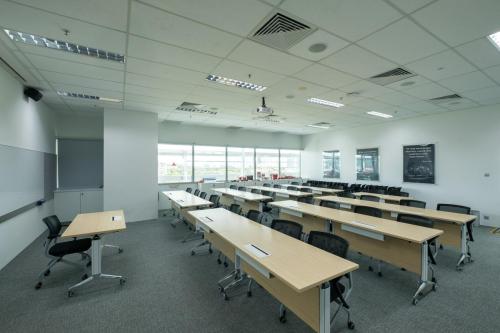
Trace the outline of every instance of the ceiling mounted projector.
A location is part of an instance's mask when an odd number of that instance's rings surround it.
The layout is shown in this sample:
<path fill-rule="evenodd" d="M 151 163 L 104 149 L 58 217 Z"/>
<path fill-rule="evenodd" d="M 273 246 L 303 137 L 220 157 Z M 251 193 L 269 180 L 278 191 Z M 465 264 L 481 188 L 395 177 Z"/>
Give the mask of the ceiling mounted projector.
<path fill-rule="evenodd" d="M 265 99 L 265 97 L 262 97 L 262 105 L 256 109 L 257 113 L 269 115 L 273 114 L 273 112 L 274 112 L 272 108 L 266 106 Z"/>

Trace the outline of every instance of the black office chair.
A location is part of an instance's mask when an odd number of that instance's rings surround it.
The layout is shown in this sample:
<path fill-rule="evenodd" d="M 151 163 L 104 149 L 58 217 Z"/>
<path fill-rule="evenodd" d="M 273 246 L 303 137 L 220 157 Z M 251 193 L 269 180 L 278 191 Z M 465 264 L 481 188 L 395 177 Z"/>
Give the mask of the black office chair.
<path fill-rule="evenodd" d="M 265 183 L 264 182 L 263 187 L 271 187 L 271 184 L 267 183 Z"/>
<path fill-rule="evenodd" d="M 434 222 L 426 218 L 417 215 L 405 214 L 398 214 L 397 221 L 400 222 L 430 228 L 434 228 Z M 429 261 L 430 263 L 436 265 L 436 261 L 437 245 L 436 241 L 437 237 L 428 240 L 428 244 Z M 430 267 L 432 274 L 432 281 L 437 282 L 434 276 L 434 271 L 431 265 Z M 431 246 L 434 246 L 434 252 L 431 247 Z"/>
<path fill-rule="evenodd" d="M 400 191 L 399 194 L 399 196 L 404 197 L 409 197 L 409 193 L 407 192 Z"/>
<path fill-rule="evenodd" d="M 255 222 L 260 223 L 262 222 L 262 217 L 263 217 L 262 213 L 257 210 L 249 210 L 246 215 L 247 218 Z"/>
<path fill-rule="evenodd" d="M 262 192 L 258 189 L 251 189 L 251 193 L 258 194 L 260 194 Z"/>
<path fill-rule="evenodd" d="M 407 199 L 401 199 L 400 201 L 400 205 L 402 206 L 406 206 L 420 208 L 426 208 L 426 202 L 417 200 Z"/>
<path fill-rule="evenodd" d="M 345 310 L 347 314 L 347 325 L 349 329 L 354 329 L 355 325 L 351 320 L 350 311 L 350 307 L 347 302 L 352 286 L 352 279 L 351 272 L 345 275 L 329 281 L 330 287 L 330 302 L 338 303 L 339 307 L 330 320 L 330 328 L 334 320 L 341 309 Z M 346 258 L 349 247 L 348 241 L 341 237 L 330 233 L 315 231 L 310 231 L 307 243 L 316 247 L 340 257 Z M 347 279 L 349 286 L 348 288 L 339 281 L 345 277 Z"/>
<path fill-rule="evenodd" d="M 361 195 L 360 198 L 362 200 L 370 201 L 375 202 L 380 202 L 380 198 L 376 196 L 370 195 Z"/>
<path fill-rule="evenodd" d="M 239 186 L 238 189 L 238 191 L 246 191 L 246 187 L 242 186 Z"/>
<path fill-rule="evenodd" d="M 290 183 L 292 185 L 299 185 L 300 183 L 295 181 Z"/>
<path fill-rule="evenodd" d="M 383 217 L 382 216 L 382 210 L 381 210 L 377 208 L 362 206 L 356 206 L 354 209 L 354 213 L 356 213 L 371 216 L 379 218 Z"/>
<path fill-rule="evenodd" d="M 193 195 L 198 196 L 200 192 L 200 190 L 199 189 L 195 189 L 194 193 L 193 194 Z"/>
<path fill-rule="evenodd" d="M 299 202 L 307 203 L 308 204 L 313 204 L 314 206 L 314 197 L 312 196 L 309 196 L 305 197 L 300 197 L 296 200 Z"/>
<path fill-rule="evenodd" d="M 288 185 L 287 190 L 293 191 L 297 191 L 298 190 L 296 186 L 289 186 Z"/>
<path fill-rule="evenodd" d="M 305 182 L 301 184 L 303 185 L 301 186 L 309 186 L 309 183 Z"/>
<path fill-rule="evenodd" d="M 353 193 L 346 191 L 342 192 L 338 192 L 337 195 L 337 196 L 342 197 L 354 199 L 356 199 L 356 197 Z"/>
<path fill-rule="evenodd" d="M 191 193 L 192 192 L 192 188 L 188 187 L 188 189 L 187 187 L 185 191 L 188 193 Z"/>
<path fill-rule="evenodd" d="M 58 262 L 62 262 L 84 269 L 84 274 L 81 280 L 85 280 L 88 276 L 86 272 L 86 268 L 90 263 L 91 257 L 85 252 L 89 250 L 91 246 L 91 239 L 89 238 L 78 239 L 74 238 L 72 241 L 58 242 L 62 228 L 62 224 L 56 215 L 46 217 L 42 220 L 48 228 L 48 232 L 47 239 L 44 244 L 45 250 L 45 254 L 50 260 L 46 268 L 39 274 L 37 283 L 34 288 L 39 290 L 42 286 L 44 278 L 50 275 L 52 267 Z M 63 259 L 67 255 L 79 253 L 83 259 L 87 259 L 86 265 L 82 265 Z"/>
<path fill-rule="evenodd" d="M 210 208 L 215 208 L 219 207 L 219 203 L 220 199 L 219 195 L 216 194 L 212 194 L 211 196 L 210 194 L 209 201 L 213 203 L 213 206 Z"/>
<path fill-rule="evenodd" d="M 203 199 L 205 199 L 207 195 L 207 193 L 205 192 L 201 192 L 200 194 L 199 192 L 199 197 Z"/>
<path fill-rule="evenodd" d="M 229 210 L 230 211 L 236 214 L 241 215 L 242 209 L 240 205 L 234 203 L 230 205 Z"/>
<path fill-rule="evenodd" d="M 340 204 L 336 202 L 331 201 L 321 200 L 319 205 L 324 207 L 336 209 L 340 209 Z"/>
<path fill-rule="evenodd" d="M 299 191 L 309 193 L 313 193 L 313 190 L 310 188 L 300 188 Z"/>
<path fill-rule="evenodd" d="M 281 188 L 281 185 L 279 184 L 275 184 L 274 183 L 273 188 L 279 188 L 277 189 Z"/>
<path fill-rule="evenodd" d="M 230 187 L 228 188 L 235 190 L 237 190 L 237 186 L 235 185 L 230 185 Z"/>
<path fill-rule="evenodd" d="M 471 211 L 471 208 L 466 206 L 459 205 L 453 204 L 448 204 L 438 203 L 437 206 L 437 210 L 450 212 L 462 214 L 470 215 Z M 472 223 L 473 225 L 474 220 L 472 221 L 467 223 L 466 225 L 468 238 L 467 239 L 467 249 L 469 257 L 469 261 L 471 262 L 473 261 L 471 257 L 470 248 L 469 244 L 468 243 L 469 241 L 473 242 L 474 241 Z"/>
<path fill-rule="evenodd" d="M 285 234 L 289 236 L 297 239 L 301 239 L 302 233 L 303 228 L 302 225 L 296 222 L 286 220 L 278 219 L 274 219 L 271 224 L 271 228 Z"/>
<path fill-rule="evenodd" d="M 402 188 L 400 187 L 388 187 L 387 192 L 388 195 L 391 195 L 400 196 L 400 193 Z"/>

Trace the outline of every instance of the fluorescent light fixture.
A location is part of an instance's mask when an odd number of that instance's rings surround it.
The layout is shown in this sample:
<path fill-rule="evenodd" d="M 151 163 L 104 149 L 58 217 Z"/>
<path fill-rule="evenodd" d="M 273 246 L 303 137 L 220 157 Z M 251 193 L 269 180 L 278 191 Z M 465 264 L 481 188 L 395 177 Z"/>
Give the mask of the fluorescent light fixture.
<path fill-rule="evenodd" d="M 78 54 L 85 55 L 101 59 L 124 63 L 126 58 L 122 55 L 98 49 L 75 44 L 69 42 L 52 39 L 46 37 L 5 29 L 4 30 L 11 40 L 35 46 L 38 46 Z"/>
<path fill-rule="evenodd" d="M 387 114 L 383 113 L 374 111 L 371 111 L 367 112 L 367 114 L 380 117 L 385 118 L 391 118 L 394 116 Z"/>
<path fill-rule="evenodd" d="M 259 91 L 259 92 L 263 91 L 268 88 L 264 86 L 238 80 L 224 77 L 212 74 L 210 74 L 205 78 L 208 80 L 214 82 L 220 83 L 225 85 L 238 87 L 255 91 Z"/>
<path fill-rule="evenodd" d="M 74 93 L 62 91 L 57 91 L 57 94 L 64 97 L 82 98 L 83 99 L 95 100 L 107 102 L 111 102 L 118 103 L 122 102 L 122 100 L 118 99 L 102 97 L 90 95 L 79 93 Z"/>
<path fill-rule="evenodd" d="M 500 31 L 498 32 L 497 32 L 488 36 L 489 41 L 499 50 L 500 50 Z"/>
<path fill-rule="evenodd" d="M 310 98 L 306 100 L 311 103 L 317 104 L 334 107 L 339 108 L 344 106 L 344 104 L 339 103 L 326 100 L 324 100 L 316 98 Z"/>
<path fill-rule="evenodd" d="M 328 129 L 331 127 L 327 125 L 321 125 L 311 124 L 306 126 L 316 128 L 323 129 Z"/>

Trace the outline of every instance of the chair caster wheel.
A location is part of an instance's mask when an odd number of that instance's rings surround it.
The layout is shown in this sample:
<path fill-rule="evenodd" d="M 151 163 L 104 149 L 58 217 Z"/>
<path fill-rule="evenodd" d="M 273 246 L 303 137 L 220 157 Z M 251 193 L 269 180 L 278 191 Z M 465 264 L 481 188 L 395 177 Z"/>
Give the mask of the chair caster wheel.
<path fill-rule="evenodd" d="M 119 285 L 124 285 L 126 283 L 126 279 L 124 278 L 120 278 L 119 283 L 121 284 Z"/>
<path fill-rule="evenodd" d="M 81 279 L 84 280 L 88 278 L 88 274 L 84 274 Z"/>
<path fill-rule="evenodd" d="M 228 263 L 226 262 L 224 262 L 224 267 L 228 267 Z"/>
<path fill-rule="evenodd" d="M 229 297 L 225 294 L 224 293 L 223 298 L 226 302 L 227 301 L 229 300 Z"/>
<path fill-rule="evenodd" d="M 119 248 L 118 251 L 118 253 L 122 253 L 125 251 L 121 248 Z"/>
<path fill-rule="evenodd" d="M 382 272 L 378 272 L 378 276 L 380 277 L 384 276 L 382 274 Z"/>
<path fill-rule="evenodd" d="M 42 286 L 42 282 L 38 282 L 35 286 L 36 291 L 37 290 L 41 288 Z"/>
<path fill-rule="evenodd" d="M 217 262 L 219 265 L 223 263 L 222 262 L 220 259 L 217 259 Z"/>
<path fill-rule="evenodd" d="M 68 291 L 67 296 L 69 297 L 73 297 L 74 296 L 74 292 L 72 291 Z"/>
<path fill-rule="evenodd" d="M 46 270 L 44 273 L 44 276 L 49 276 L 51 272 L 50 270 Z"/>
<path fill-rule="evenodd" d="M 439 245 L 439 249 L 443 250 L 443 245 Z"/>
<path fill-rule="evenodd" d="M 247 297 L 252 297 L 252 292 L 250 291 L 247 292 Z"/>
<path fill-rule="evenodd" d="M 431 280 L 433 283 L 437 283 L 437 279 L 434 277 L 433 276 Z"/>
<path fill-rule="evenodd" d="M 92 263 L 93 262 L 89 261 L 86 266 L 89 267 L 90 267 Z"/>
<path fill-rule="evenodd" d="M 352 330 L 355 328 L 355 324 L 351 321 L 349 321 L 348 323 L 348 327 L 351 331 Z"/>
<path fill-rule="evenodd" d="M 207 251 L 211 254 L 214 252 L 212 251 L 214 250 L 210 249 Z"/>
<path fill-rule="evenodd" d="M 412 303 L 413 305 L 417 305 L 418 301 L 418 299 L 414 298 L 416 299 L 413 299 Z"/>
<path fill-rule="evenodd" d="M 372 266 L 368 266 L 368 270 L 371 271 L 373 271 L 373 267 Z"/>
<path fill-rule="evenodd" d="M 224 292 L 224 288 L 221 286 L 218 287 L 220 293 L 223 293 Z"/>
<path fill-rule="evenodd" d="M 194 256 L 195 255 L 195 251 L 191 251 L 191 256 Z"/>
<path fill-rule="evenodd" d="M 286 314 L 285 314 L 281 316 L 280 315 L 279 321 L 284 324 L 285 323 L 287 322 Z"/>

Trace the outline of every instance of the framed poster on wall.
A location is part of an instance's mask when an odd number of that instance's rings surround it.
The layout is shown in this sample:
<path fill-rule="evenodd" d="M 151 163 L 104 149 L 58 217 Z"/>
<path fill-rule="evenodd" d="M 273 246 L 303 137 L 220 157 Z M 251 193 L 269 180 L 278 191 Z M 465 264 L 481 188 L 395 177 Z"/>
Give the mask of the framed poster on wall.
<path fill-rule="evenodd" d="M 333 150 L 331 151 L 323 151 L 322 155 L 323 177 L 326 178 L 340 178 L 340 150 Z"/>
<path fill-rule="evenodd" d="M 420 183 L 435 184 L 435 144 L 424 144 L 422 145 L 407 145 L 403 146 L 403 182 Z"/>
<path fill-rule="evenodd" d="M 358 180 L 379 181 L 379 148 L 365 148 L 363 149 L 357 149 L 356 154 L 356 179 Z"/>

